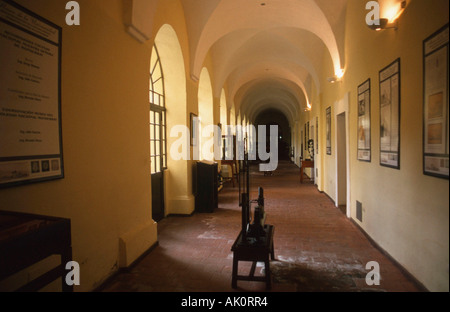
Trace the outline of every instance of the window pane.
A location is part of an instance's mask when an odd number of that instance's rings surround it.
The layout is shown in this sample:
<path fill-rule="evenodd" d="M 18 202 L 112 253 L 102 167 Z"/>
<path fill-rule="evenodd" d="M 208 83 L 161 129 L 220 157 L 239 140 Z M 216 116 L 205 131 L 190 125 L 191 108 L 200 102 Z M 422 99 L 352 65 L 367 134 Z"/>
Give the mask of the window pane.
<path fill-rule="evenodd" d="M 156 144 L 156 155 L 161 155 L 161 152 L 160 141 L 157 141 Z"/>
<path fill-rule="evenodd" d="M 150 155 L 153 156 L 155 155 L 155 145 L 153 140 L 151 140 L 150 145 Z"/>
<path fill-rule="evenodd" d="M 150 113 L 150 123 L 153 124 L 154 124 L 155 119 L 154 114 L 155 114 L 152 110 Z"/>
<path fill-rule="evenodd" d="M 155 127 L 154 125 L 150 125 L 150 139 L 153 140 L 155 139 Z"/>
<path fill-rule="evenodd" d="M 159 140 L 161 139 L 160 135 L 160 131 L 161 127 L 159 126 L 155 126 L 155 140 Z"/>

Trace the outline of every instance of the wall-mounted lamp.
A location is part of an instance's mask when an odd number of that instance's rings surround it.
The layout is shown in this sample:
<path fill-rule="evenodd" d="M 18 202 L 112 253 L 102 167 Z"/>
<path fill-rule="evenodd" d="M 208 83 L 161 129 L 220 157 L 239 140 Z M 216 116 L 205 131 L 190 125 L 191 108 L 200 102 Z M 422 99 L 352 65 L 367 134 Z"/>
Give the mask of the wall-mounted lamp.
<path fill-rule="evenodd" d="M 380 31 L 386 29 L 397 29 L 397 22 L 389 23 L 389 20 L 386 18 L 381 18 L 378 20 L 374 21 L 374 24 L 372 25 L 368 25 L 369 28 L 376 31 Z"/>
<path fill-rule="evenodd" d="M 336 76 L 331 77 L 327 78 L 328 82 L 333 83 L 339 82 L 342 80 L 340 79 Z"/>
<path fill-rule="evenodd" d="M 327 78 L 328 82 L 332 83 L 341 82 L 344 75 L 345 71 L 344 69 L 336 69 L 335 71 L 335 75 L 331 77 Z"/>
<path fill-rule="evenodd" d="M 379 2 L 376 15 L 376 19 L 369 22 L 367 22 L 368 27 L 373 30 L 378 31 L 389 29 L 393 29 L 397 30 L 398 26 L 398 22 L 397 21 L 408 5 L 408 1 L 406 0 L 401 1 L 397 0 L 379 0 Z"/>

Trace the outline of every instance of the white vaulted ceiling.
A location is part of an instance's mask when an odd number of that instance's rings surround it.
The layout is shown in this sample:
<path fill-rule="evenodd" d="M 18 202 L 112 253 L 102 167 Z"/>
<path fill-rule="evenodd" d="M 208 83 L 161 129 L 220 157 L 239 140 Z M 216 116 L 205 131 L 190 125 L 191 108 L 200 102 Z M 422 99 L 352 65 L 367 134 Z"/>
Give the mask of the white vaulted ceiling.
<path fill-rule="evenodd" d="M 181 0 L 185 13 L 190 49 L 191 75 L 192 79 L 198 79 L 208 52 L 213 66 L 213 88 L 214 96 L 219 97 L 225 85 L 229 105 L 233 105 L 252 122 L 263 109 L 275 108 L 283 112 L 291 123 L 295 121 L 299 113 L 309 106 L 313 90 L 320 91 L 319 74 L 322 70 L 324 56 L 330 57 L 333 67 L 329 70 L 336 73 L 344 66 L 345 15 L 347 0 Z"/>

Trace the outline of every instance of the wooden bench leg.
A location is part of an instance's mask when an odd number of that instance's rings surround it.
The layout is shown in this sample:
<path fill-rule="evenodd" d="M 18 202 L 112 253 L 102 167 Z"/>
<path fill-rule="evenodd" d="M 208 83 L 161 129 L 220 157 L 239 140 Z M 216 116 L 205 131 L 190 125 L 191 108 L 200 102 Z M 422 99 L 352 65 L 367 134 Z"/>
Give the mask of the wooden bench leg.
<path fill-rule="evenodd" d="M 271 260 L 275 260 L 274 248 L 274 244 L 272 240 L 271 248 L 271 252 L 270 250 L 271 256 Z"/>

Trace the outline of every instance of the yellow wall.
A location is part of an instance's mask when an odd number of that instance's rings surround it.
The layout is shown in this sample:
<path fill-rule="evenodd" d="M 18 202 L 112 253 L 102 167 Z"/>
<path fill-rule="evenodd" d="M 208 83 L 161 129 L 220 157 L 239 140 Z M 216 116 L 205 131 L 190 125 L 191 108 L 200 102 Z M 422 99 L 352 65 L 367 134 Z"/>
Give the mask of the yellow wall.
<path fill-rule="evenodd" d="M 325 108 L 332 106 L 333 123 L 337 102 L 349 94 L 350 173 L 351 192 L 350 196 L 351 216 L 373 239 L 430 290 L 448 291 L 449 283 L 448 265 L 449 261 L 449 181 L 425 176 L 422 168 L 423 77 L 422 42 L 429 36 L 448 22 L 448 0 L 412 1 L 399 20 L 398 30 L 388 29 L 381 32 L 372 31 L 365 24 L 365 0 L 349 1 L 347 17 L 346 36 L 346 72 L 342 83 L 327 84 L 326 78 L 333 75 L 331 70 L 322 73 L 323 86 L 322 101 L 321 147 L 323 153 L 325 146 Z M 379 149 L 379 71 L 399 57 L 401 58 L 401 134 L 400 171 L 380 166 Z M 357 161 L 357 87 L 369 77 L 371 82 L 372 163 Z M 333 156 L 323 155 L 323 183 L 324 191 L 336 200 L 335 183 L 336 168 L 335 161 L 335 146 L 333 148 Z M 363 223 L 356 220 L 356 201 L 363 203 Z M 327 64 L 324 68 L 333 69 L 327 56 L 323 61 Z M 332 141 L 335 145 L 336 134 L 332 124 Z"/>
<path fill-rule="evenodd" d="M 148 76 L 151 48 L 140 44 L 124 31 L 122 12 L 122 1 L 97 1 L 81 0 L 81 25 L 69 27 L 65 23 L 65 1 L 42 0 L 36 1 L 17 1 L 32 11 L 63 27 L 62 70 L 62 125 L 65 178 L 60 180 L 0 190 L 0 209 L 70 218 L 72 223 L 73 260 L 80 262 L 81 284 L 76 290 L 86 291 L 95 288 L 120 266 L 127 266 L 157 241 L 156 226 L 151 217 L 150 168 L 149 163 Z"/>

